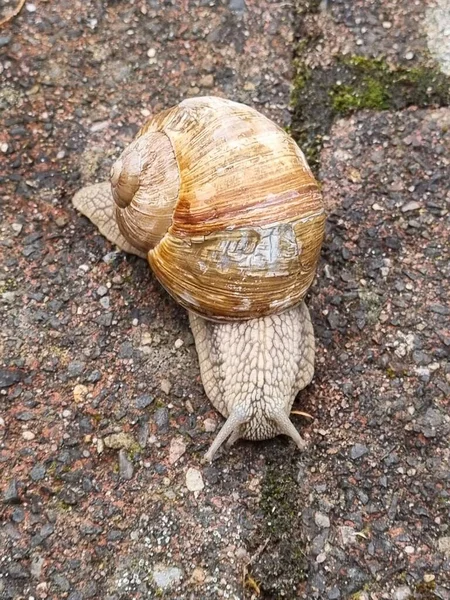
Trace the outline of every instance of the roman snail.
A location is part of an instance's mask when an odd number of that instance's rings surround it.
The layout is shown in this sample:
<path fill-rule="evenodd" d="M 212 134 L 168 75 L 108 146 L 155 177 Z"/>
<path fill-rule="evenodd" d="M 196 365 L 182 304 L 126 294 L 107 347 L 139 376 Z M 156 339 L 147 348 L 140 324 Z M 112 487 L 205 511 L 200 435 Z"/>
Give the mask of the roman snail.
<path fill-rule="evenodd" d="M 173 298 L 187 309 L 199 359 L 201 377 L 207 397 L 227 420 L 205 456 L 210 461 L 227 438 L 230 444 L 241 438 L 260 440 L 286 433 L 303 450 L 305 443 L 288 416 L 297 393 L 311 381 L 314 370 L 315 342 L 310 316 L 303 299 L 314 278 L 324 233 L 325 213 L 320 191 L 302 152 L 287 133 L 259 112 L 245 105 L 214 97 L 190 98 L 150 118 L 113 166 L 110 181 L 82 188 L 73 198 L 74 206 L 94 223 L 106 238 L 124 250 L 147 258 L 156 277 Z"/>

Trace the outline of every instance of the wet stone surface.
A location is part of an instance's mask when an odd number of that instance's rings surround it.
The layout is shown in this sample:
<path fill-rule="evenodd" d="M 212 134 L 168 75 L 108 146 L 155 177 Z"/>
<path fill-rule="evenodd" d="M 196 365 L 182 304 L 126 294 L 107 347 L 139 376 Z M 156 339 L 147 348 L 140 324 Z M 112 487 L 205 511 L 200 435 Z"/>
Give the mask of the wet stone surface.
<path fill-rule="evenodd" d="M 149 115 L 191 95 L 218 94 L 256 106 L 283 126 L 288 125 L 294 25 L 289 3 L 260 1 L 108 2 L 27 2 L 20 15 L 2 28 L 0 39 L 0 144 L 2 201 L 0 205 L 0 598 L 136 600 L 159 597 L 175 599 L 272 598 L 391 600 L 449 600 L 450 539 L 449 520 L 450 455 L 448 450 L 450 381 L 449 278 L 449 109 L 357 113 L 334 124 L 320 158 L 320 177 L 329 210 L 328 233 L 318 278 L 308 297 L 317 337 L 317 375 L 294 407 L 314 417 L 292 416 L 310 445 L 302 455 L 284 437 L 262 443 L 241 442 L 207 466 L 201 459 L 222 422 L 204 395 L 186 315 L 157 284 L 144 261 L 119 253 L 71 208 L 71 196 L 82 185 L 106 178 L 113 161 Z M 328 32 L 321 49 L 308 42 L 309 65 L 321 65 L 344 50 L 408 64 L 433 64 L 422 2 L 297 2 L 295 30 Z M 12 3 L 0 2 L 3 15 Z"/>

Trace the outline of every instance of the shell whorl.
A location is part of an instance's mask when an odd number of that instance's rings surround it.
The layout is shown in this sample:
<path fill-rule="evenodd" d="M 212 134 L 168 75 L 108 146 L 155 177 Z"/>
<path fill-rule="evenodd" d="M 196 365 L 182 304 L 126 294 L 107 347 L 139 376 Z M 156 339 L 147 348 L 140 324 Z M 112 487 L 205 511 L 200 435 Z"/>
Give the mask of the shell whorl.
<path fill-rule="evenodd" d="M 127 154 L 118 159 L 112 167 L 110 176 L 113 198 L 118 207 L 125 208 L 130 204 L 135 194 L 139 188 L 139 180 L 141 163 L 139 153 L 133 149 L 129 148 Z"/>
<path fill-rule="evenodd" d="M 166 233 L 172 222 L 173 209 L 178 199 L 180 179 L 177 161 L 169 138 L 162 132 L 148 132 L 135 140 L 127 147 L 111 169 L 111 182 L 112 192 L 116 205 L 116 218 L 120 231 L 131 244 L 143 252 L 147 252 L 158 244 Z"/>

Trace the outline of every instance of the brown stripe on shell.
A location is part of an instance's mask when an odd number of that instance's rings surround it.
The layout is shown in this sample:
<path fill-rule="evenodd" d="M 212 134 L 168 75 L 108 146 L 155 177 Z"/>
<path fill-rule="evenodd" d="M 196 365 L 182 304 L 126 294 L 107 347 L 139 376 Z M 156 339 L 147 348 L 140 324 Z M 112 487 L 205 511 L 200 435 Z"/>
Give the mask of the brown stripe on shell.
<path fill-rule="evenodd" d="M 255 110 L 240 104 L 220 99 L 196 98 L 182 103 L 171 111 L 166 111 L 163 117 L 158 116 L 147 127 L 164 129 L 175 149 L 181 177 L 180 197 L 173 218 L 173 233 L 177 235 L 207 234 L 228 227 L 269 224 L 276 219 L 287 221 L 297 218 L 299 214 L 315 213 L 323 204 L 313 176 L 298 146 L 283 130 Z"/>
<path fill-rule="evenodd" d="M 270 226 L 242 228 L 229 231 L 217 231 L 206 237 L 186 238 L 174 237 L 170 231 L 157 247 L 149 253 L 149 262 L 158 279 L 177 301 L 188 309 L 215 320 L 241 320 L 280 312 L 298 303 L 305 296 L 314 276 L 323 235 L 324 214 L 309 217 L 308 223 L 278 223 Z"/>

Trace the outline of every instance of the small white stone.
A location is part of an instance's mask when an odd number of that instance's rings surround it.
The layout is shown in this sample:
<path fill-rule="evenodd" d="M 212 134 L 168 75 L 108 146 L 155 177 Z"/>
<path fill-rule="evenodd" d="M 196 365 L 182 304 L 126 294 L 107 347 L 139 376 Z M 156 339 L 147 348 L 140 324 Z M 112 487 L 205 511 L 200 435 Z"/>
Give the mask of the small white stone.
<path fill-rule="evenodd" d="M 442 553 L 447 557 L 450 558 L 450 537 L 445 536 L 447 537 L 443 537 L 439 538 L 438 543 L 438 550 Z"/>
<path fill-rule="evenodd" d="M 421 204 L 415 201 L 412 201 L 408 202 L 401 207 L 401 211 L 404 212 L 408 212 L 420 209 L 421 208 Z"/>
<path fill-rule="evenodd" d="M 341 537 L 342 543 L 345 546 L 356 543 L 356 532 L 354 528 L 350 526 L 342 526 L 338 529 Z"/>
<path fill-rule="evenodd" d="M 217 424 L 215 420 L 210 418 L 206 418 L 204 421 L 204 428 L 205 432 L 211 433 L 215 431 L 217 426 Z"/>
<path fill-rule="evenodd" d="M 150 58 L 154 58 L 156 55 L 156 49 L 154 48 L 149 48 L 147 52 L 147 56 Z"/>
<path fill-rule="evenodd" d="M 190 581 L 195 584 L 197 585 L 201 584 L 205 581 L 206 575 L 205 571 L 201 567 L 197 567 L 193 570 Z"/>
<path fill-rule="evenodd" d="M 410 597 L 411 593 L 411 589 L 407 586 L 399 586 L 394 592 L 394 600 L 406 600 Z"/>
<path fill-rule="evenodd" d="M 135 317 L 132 321 L 132 325 L 133 327 L 137 327 L 139 323 L 138 319 L 136 318 Z"/>
<path fill-rule="evenodd" d="M 328 516 L 320 512 L 316 512 L 314 518 L 316 525 L 321 528 L 329 528 L 330 526 L 330 520 Z"/>
<path fill-rule="evenodd" d="M 176 461 L 185 453 L 186 449 L 186 445 L 182 437 L 176 437 L 171 440 L 169 450 L 169 456 L 168 460 L 171 465 L 175 464 Z"/>
<path fill-rule="evenodd" d="M 412 51 L 408 51 L 405 55 L 405 59 L 408 60 L 412 60 L 414 57 L 414 53 Z"/>
<path fill-rule="evenodd" d="M 408 545 L 408 546 L 405 547 L 404 550 L 406 554 L 413 554 L 415 550 L 413 546 Z"/>
<path fill-rule="evenodd" d="M 67 409 L 63 410 L 62 414 L 64 418 L 67 418 L 71 416 L 71 411 Z"/>
<path fill-rule="evenodd" d="M 384 29 L 390 29 L 392 27 L 392 23 L 389 21 L 384 21 L 382 24 Z"/>
<path fill-rule="evenodd" d="M 2 143 L 0 146 L 0 148 L 1 152 L 6 153 L 8 151 L 8 147 L 9 147 L 7 143 Z"/>
<path fill-rule="evenodd" d="M 26 6 L 26 10 L 31 13 L 37 12 L 36 11 L 36 5 L 35 5 L 31 3 L 27 3 Z"/>
<path fill-rule="evenodd" d="M 326 559 L 326 554 L 324 553 L 320 553 L 316 558 L 316 562 L 320 564 L 321 563 L 323 563 Z"/>
<path fill-rule="evenodd" d="M 22 435 L 25 440 L 30 441 L 34 439 L 35 438 L 35 434 L 33 432 L 26 430 L 25 430 Z"/>
<path fill-rule="evenodd" d="M 167 395 L 169 395 L 172 385 L 170 381 L 166 379 L 162 379 L 164 380 L 161 380 L 160 387 L 163 392 Z"/>
<path fill-rule="evenodd" d="M 182 339 L 180 338 L 179 338 L 175 341 L 174 345 L 176 349 L 178 349 L 182 347 L 184 343 Z"/>
<path fill-rule="evenodd" d="M 12 223 L 11 227 L 16 233 L 20 233 L 21 232 L 23 228 L 23 224 L 19 223 Z"/>
<path fill-rule="evenodd" d="M 102 285 L 97 288 L 96 292 L 99 297 L 103 297 L 104 296 L 108 293 L 108 289 L 106 286 Z"/>
<path fill-rule="evenodd" d="M 74 387 L 73 392 L 73 397 L 75 402 L 78 403 L 82 402 L 85 398 L 88 392 L 88 388 L 85 385 L 79 384 Z"/>
<path fill-rule="evenodd" d="M 383 206 L 379 205 L 381 204 L 375 203 L 372 205 L 372 209 L 376 211 L 382 211 L 384 210 Z"/>
<path fill-rule="evenodd" d="M 108 296 L 104 296 L 100 298 L 99 302 L 104 309 L 109 309 L 110 305 L 110 297 Z"/>
<path fill-rule="evenodd" d="M 152 574 L 153 580 L 157 587 L 164 590 L 178 583 L 181 579 L 183 574 L 180 568 L 174 567 L 169 567 L 162 564 L 157 564 L 154 568 Z"/>
<path fill-rule="evenodd" d="M 435 580 L 435 575 L 431 573 L 425 573 L 423 577 L 423 579 L 425 583 L 429 583 Z"/>
<path fill-rule="evenodd" d="M 62 150 L 58 152 L 56 156 L 57 159 L 60 160 L 64 158 L 66 154 L 64 150 Z"/>
<path fill-rule="evenodd" d="M 193 492 L 200 491 L 204 488 L 204 484 L 203 479 L 201 473 L 197 469 L 190 467 L 186 473 L 186 486 L 188 490 Z"/>
<path fill-rule="evenodd" d="M 141 334 L 141 345 L 146 346 L 146 345 L 150 345 L 152 342 L 152 335 L 147 332 L 145 332 Z"/>

